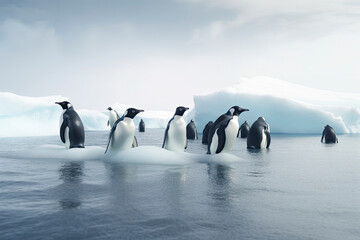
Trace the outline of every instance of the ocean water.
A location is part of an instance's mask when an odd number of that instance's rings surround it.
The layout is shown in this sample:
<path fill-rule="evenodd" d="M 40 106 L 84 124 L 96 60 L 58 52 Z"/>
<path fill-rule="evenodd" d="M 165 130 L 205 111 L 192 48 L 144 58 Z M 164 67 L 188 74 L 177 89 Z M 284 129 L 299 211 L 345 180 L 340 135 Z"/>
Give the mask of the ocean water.
<path fill-rule="evenodd" d="M 272 142 L 269 150 L 252 151 L 246 150 L 246 140 L 238 139 L 230 153 L 241 158 L 238 162 L 216 162 L 197 161 L 182 165 L 146 164 L 119 163 L 90 158 L 72 160 L 59 158 L 51 146 L 57 145 L 61 146 L 59 137 L 0 138 L 0 239 L 205 239 L 317 239 L 360 239 L 360 135 L 339 135 L 339 144 L 320 144 L 321 135 L 304 135 L 272 134 Z M 136 133 L 140 145 L 162 146 L 163 130 L 157 129 L 149 129 L 144 133 Z M 86 145 L 105 147 L 108 132 L 86 132 Z M 201 144 L 201 140 L 190 141 L 186 152 L 199 154 L 206 153 L 206 146 Z M 50 146 L 47 157 L 39 157 L 34 153 L 38 145 Z"/>

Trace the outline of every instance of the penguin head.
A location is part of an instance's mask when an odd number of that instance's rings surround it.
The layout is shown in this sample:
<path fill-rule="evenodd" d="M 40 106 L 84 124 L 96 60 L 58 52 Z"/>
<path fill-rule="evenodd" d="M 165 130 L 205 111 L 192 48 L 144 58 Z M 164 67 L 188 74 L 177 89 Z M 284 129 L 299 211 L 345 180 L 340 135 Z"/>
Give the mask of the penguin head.
<path fill-rule="evenodd" d="M 227 114 L 233 116 L 239 116 L 242 112 L 247 111 L 249 111 L 249 109 L 245 109 L 238 106 L 234 106 L 232 107 L 228 110 Z"/>
<path fill-rule="evenodd" d="M 71 107 L 72 107 L 71 103 L 67 101 L 63 101 L 61 102 L 55 102 L 55 104 L 59 104 L 62 108 L 63 109 L 65 110 Z"/>
<path fill-rule="evenodd" d="M 127 117 L 133 119 L 138 113 L 143 112 L 145 111 L 143 110 L 133 108 L 129 108 L 125 111 L 124 116 L 125 117 Z"/>
<path fill-rule="evenodd" d="M 175 115 L 184 116 L 182 115 L 186 112 L 185 111 L 189 109 L 189 108 L 181 106 L 180 106 L 176 108 L 176 111 L 174 115 Z"/>
<path fill-rule="evenodd" d="M 110 107 L 108 107 L 107 110 L 112 111 L 110 110 L 114 110 Z"/>

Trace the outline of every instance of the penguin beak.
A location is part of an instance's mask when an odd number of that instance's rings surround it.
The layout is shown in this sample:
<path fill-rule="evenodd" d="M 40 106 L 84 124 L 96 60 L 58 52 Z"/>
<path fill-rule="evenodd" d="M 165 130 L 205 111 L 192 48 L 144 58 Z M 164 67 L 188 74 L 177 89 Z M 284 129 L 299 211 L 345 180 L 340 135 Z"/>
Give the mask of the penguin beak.
<path fill-rule="evenodd" d="M 242 112 L 247 111 L 249 111 L 249 109 L 242 109 Z"/>
<path fill-rule="evenodd" d="M 185 107 L 185 111 L 188 110 L 190 109 L 187 107 Z"/>
<path fill-rule="evenodd" d="M 138 113 L 143 112 L 144 112 L 144 110 L 140 110 L 142 109 L 138 110 Z"/>
<path fill-rule="evenodd" d="M 60 106 L 60 102 L 55 102 L 55 104 L 59 104 Z"/>

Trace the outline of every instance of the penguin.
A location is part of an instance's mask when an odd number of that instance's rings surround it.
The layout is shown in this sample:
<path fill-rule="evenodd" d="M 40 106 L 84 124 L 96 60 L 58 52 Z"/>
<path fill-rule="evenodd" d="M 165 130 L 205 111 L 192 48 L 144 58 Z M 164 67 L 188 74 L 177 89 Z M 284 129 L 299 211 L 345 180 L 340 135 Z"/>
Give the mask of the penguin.
<path fill-rule="evenodd" d="M 325 137 L 325 141 L 326 145 L 328 143 L 338 143 L 338 139 L 337 139 L 335 131 L 331 126 L 327 125 L 324 128 L 322 135 L 321 141 L 322 143 Z"/>
<path fill-rule="evenodd" d="M 210 129 L 214 123 L 212 122 L 214 121 L 209 121 L 204 128 L 202 138 L 202 144 L 208 144 L 208 137 Z"/>
<path fill-rule="evenodd" d="M 120 117 L 116 111 L 117 110 L 115 110 L 110 107 L 108 107 L 107 110 L 109 110 L 109 119 L 107 123 L 107 126 L 111 126 L 109 127 L 112 128 L 116 120 L 120 118 Z"/>
<path fill-rule="evenodd" d="M 145 132 L 145 124 L 142 118 L 139 124 L 139 132 Z"/>
<path fill-rule="evenodd" d="M 85 135 L 84 128 L 83 124 L 79 116 L 69 101 L 63 101 L 61 102 L 55 102 L 55 104 L 59 104 L 62 107 L 63 111 L 61 115 L 59 124 L 60 126 L 60 136 L 61 140 L 65 145 L 66 148 L 84 148 Z"/>
<path fill-rule="evenodd" d="M 108 140 L 107 146 L 105 152 L 106 153 L 107 152 L 110 145 L 112 149 L 120 150 L 124 150 L 129 149 L 132 147 L 136 147 L 138 146 L 137 141 L 134 135 L 135 131 L 135 125 L 133 121 L 133 119 L 138 113 L 143 112 L 145 111 L 133 108 L 128 108 L 124 113 L 122 117 L 117 120 L 116 121 L 113 126 L 109 135 Z"/>
<path fill-rule="evenodd" d="M 195 124 L 193 120 L 191 120 L 186 127 L 186 131 L 187 139 L 195 140 L 199 139 L 198 138 L 197 130 Z"/>
<path fill-rule="evenodd" d="M 219 117 L 214 123 L 209 132 L 208 141 L 208 154 L 215 154 L 223 152 L 226 152 L 230 150 L 237 137 L 237 135 L 239 128 L 238 116 L 245 111 L 250 111 L 247 109 L 245 109 L 238 106 L 233 106 L 224 114 Z"/>
<path fill-rule="evenodd" d="M 249 131 L 247 138 L 247 148 L 250 149 L 254 149 L 269 148 L 271 140 L 270 134 L 270 130 L 269 125 L 268 125 L 263 117 L 259 117 L 252 125 Z"/>
<path fill-rule="evenodd" d="M 186 128 L 186 124 L 182 116 L 189 108 L 181 106 L 180 106 L 178 107 L 177 107 L 174 115 L 169 121 L 166 128 L 162 147 L 168 150 L 181 152 L 185 150 L 187 147 Z"/>
<path fill-rule="evenodd" d="M 240 126 L 239 131 L 237 137 L 241 136 L 239 137 L 243 138 L 247 138 L 249 130 L 250 130 L 250 127 L 247 121 L 246 121 Z"/>

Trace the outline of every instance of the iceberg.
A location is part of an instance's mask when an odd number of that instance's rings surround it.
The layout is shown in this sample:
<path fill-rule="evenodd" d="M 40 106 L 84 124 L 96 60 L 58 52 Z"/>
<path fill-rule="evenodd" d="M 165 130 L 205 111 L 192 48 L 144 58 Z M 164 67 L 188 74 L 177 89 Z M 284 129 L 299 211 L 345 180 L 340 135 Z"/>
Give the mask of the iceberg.
<path fill-rule="evenodd" d="M 263 116 L 269 124 L 272 133 L 321 133 L 325 125 L 329 124 L 334 128 L 337 133 L 360 133 L 360 94 L 325 91 L 307 87 L 268 77 L 255 77 L 253 78 L 241 78 L 239 82 L 231 87 L 212 93 L 194 96 L 194 102 L 195 106 L 193 110 L 195 121 L 198 126 L 199 131 L 202 131 L 207 122 L 216 120 L 216 118 L 228 110 L 231 106 L 236 105 L 250 109 L 250 111 L 244 113 L 239 116 L 240 125 L 246 120 L 250 123 L 254 122 L 258 117 Z"/>

